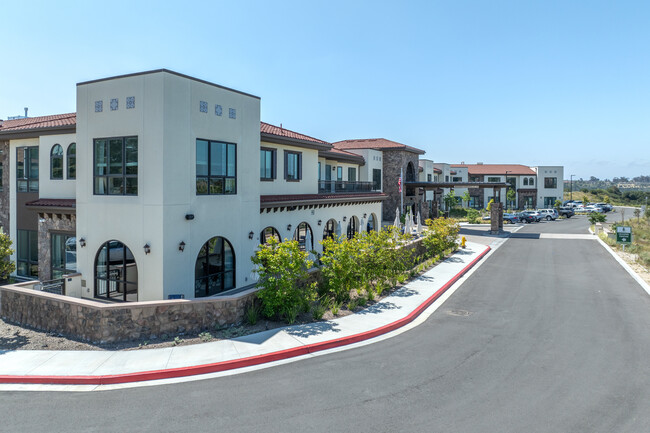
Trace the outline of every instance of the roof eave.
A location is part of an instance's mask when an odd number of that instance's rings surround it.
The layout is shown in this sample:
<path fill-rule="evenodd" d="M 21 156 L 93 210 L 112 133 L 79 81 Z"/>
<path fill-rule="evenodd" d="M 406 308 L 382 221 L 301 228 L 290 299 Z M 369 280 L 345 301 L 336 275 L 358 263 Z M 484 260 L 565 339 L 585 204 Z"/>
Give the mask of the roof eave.
<path fill-rule="evenodd" d="M 260 132 L 260 140 L 266 142 L 270 143 L 287 145 L 322 151 L 330 150 L 333 146 L 329 144 L 316 142 L 293 138 L 280 136 L 264 132 Z"/>
<path fill-rule="evenodd" d="M 23 129 L 18 130 L 0 131 L 0 138 L 5 139 L 12 139 L 33 138 L 45 135 L 52 135 L 63 134 L 76 133 L 76 125 L 63 125 L 63 126 Z"/>

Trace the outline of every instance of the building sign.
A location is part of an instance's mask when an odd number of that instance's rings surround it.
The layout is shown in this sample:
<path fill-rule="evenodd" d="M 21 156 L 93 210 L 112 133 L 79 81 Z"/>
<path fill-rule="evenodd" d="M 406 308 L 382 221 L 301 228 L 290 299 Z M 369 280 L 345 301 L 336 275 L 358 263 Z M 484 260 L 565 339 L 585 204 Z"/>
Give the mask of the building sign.
<path fill-rule="evenodd" d="M 631 227 L 627 226 L 618 226 L 616 229 L 616 239 L 617 243 L 627 245 L 631 244 L 632 240 L 632 231 Z"/>

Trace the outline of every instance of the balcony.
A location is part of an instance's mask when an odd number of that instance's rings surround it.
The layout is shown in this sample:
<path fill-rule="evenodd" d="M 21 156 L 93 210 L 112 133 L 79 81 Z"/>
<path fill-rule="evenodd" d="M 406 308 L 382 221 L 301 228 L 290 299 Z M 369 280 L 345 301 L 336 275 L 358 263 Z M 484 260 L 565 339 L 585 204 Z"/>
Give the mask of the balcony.
<path fill-rule="evenodd" d="M 318 181 L 318 194 L 341 194 L 362 193 L 366 193 L 380 190 L 373 187 L 373 182 L 355 181 L 322 181 Z"/>

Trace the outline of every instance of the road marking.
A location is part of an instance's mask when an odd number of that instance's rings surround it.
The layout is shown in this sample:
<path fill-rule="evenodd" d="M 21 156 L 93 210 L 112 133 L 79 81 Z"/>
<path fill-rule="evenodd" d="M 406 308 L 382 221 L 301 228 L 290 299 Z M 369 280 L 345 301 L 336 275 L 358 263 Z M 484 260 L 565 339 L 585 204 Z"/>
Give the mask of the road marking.
<path fill-rule="evenodd" d="M 591 240 L 596 240 L 597 236 L 589 234 L 571 234 L 549 233 L 540 233 L 540 239 L 561 239 L 574 240 L 578 239 Z"/>

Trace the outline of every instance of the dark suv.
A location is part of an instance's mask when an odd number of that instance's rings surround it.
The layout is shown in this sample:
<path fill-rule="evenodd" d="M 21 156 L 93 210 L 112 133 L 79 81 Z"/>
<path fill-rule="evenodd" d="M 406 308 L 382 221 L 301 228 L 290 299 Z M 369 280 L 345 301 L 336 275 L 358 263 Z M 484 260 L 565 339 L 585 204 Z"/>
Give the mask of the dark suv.
<path fill-rule="evenodd" d="M 558 211 L 558 212 L 560 216 L 564 216 L 567 218 L 569 218 L 575 215 L 575 210 L 571 207 L 560 207 Z"/>

